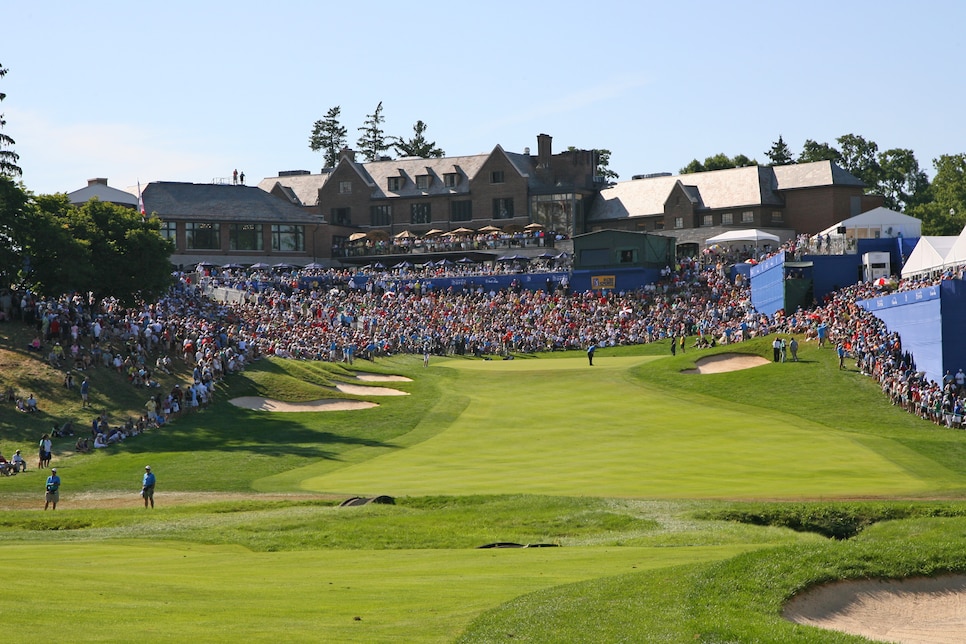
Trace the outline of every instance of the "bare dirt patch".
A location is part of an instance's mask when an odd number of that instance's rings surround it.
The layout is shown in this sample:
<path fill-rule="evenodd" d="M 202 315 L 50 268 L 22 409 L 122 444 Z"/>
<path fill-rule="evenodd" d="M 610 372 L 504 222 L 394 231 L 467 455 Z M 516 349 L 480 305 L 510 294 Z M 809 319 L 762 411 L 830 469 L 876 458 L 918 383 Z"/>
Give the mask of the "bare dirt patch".
<path fill-rule="evenodd" d="M 867 580 L 843 581 L 817 587 L 792 599 L 783 609 L 783 617 L 794 622 L 862 636 L 879 641 L 903 643 L 966 642 L 966 574 L 896 580 Z"/>
<path fill-rule="evenodd" d="M 274 412 L 308 412 L 331 411 L 342 411 L 366 409 L 377 406 L 375 402 L 357 401 L 338 399 L 325 399 L 303 402 L 286 402 L 259 397 L 240 397 L 229 400 L 231 404 L 245 409 Z"/>
<path fill-rule="evenodd" d="M 341 392 L 354 395 L 373 396 L 400 396 L 409 395 L 408 393 L 396 389 L 384 387 L 346 384 L 339 383 L 335 387 Z"/>
<path fill-rule="evenodd" d="M 362 374 L 360 373 L 355 376 L 358 380 L 372 382 L 412 382 L 412 379 L 404 376 L 394 375 L 370 374 Z"/>
<path fill-rule="evenodd" d="M 760 366 L 769 363 L 767 359 L 757 356 L 742 354 L 725 353 L 698 359 L 695 363 L 696 369 L 682 370 L 682 373 L 693 374 L 706 374 L 731 372 Z"/>

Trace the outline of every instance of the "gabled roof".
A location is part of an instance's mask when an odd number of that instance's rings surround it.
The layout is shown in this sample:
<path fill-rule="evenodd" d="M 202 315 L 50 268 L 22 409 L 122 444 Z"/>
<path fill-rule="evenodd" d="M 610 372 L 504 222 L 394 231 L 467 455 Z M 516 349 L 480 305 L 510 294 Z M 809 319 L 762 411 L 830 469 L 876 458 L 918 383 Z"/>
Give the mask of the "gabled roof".
<path fill-rule="evenodd" d="M 93 197 L 97 197 L 101 202 L 107 202 L 129 206 L 137 208 L 138 203 L 137 196 L 123 190 L 118 189 L 99 183 L 95 183 L 81 189 L 71 192 L 67 194 L 70 203 L 75 204 L 84 204 Z"/>
<path fill-rule="evenodd" d="M 680 183 L 690 199 L 702 209 L 723 209 L 783 204 L 780 198 L 773 190 L 774 176 L 771 172 L 772 168 L 756 166 L 738 168 L 674 176 L 659 176 L 620 182 L 601 191 L 591 210 L 590 220 L 610 219 L 664 214 L 664 205 L 673 188 Z"/>
<path fill-rule="evenodd" d="M 489 157 L 485 155 L 436 158 L 429 159 L 412 157 L 356 164 L 372 184 L 372 198 L 405 197 L 417 197 L 421 195 L 437 195 L 457 193 L 469 193 L 469 179 L 475 175 Z M 432 178 L 428 190 L 416 189 L 416 176 L 428 175 Z M 444 174 L 459 173 L 460 179 L 455 188 L 445 187 Z M 391 192 L 388 187 L 390 177 L 401 177 L 400 190 Z"/>
<path fill-rule="evenodd" d="M 926 236 L 921 238 L 901 269 L 901 276 L 906 277 L 942 269 L 946 261 L 947 256 L 957 240 L 959 236 Z"/>
<path fill-rule="evenodd" d="M 294 174 L 276 177 L 268 177 L 259 182 L 257 187 L 270 193 L 277 184 L 286 189 L 286 194 L 294 194 L 299 205 L 310 206 L 318 205 L 318 191 L 326 182 L 331 175 L 327 172 L 319 174 Z"/>
<path fill-rule="evenodd" d="M 181 220 L 282 223 L 317 223 L 318 219 L 301 208 L 253 186 L 214 184 L 201 184 L 174 182 L 152 182 L 144 190 L 142 194 L 146 212 L 156 214 L 163 220 Z"/>

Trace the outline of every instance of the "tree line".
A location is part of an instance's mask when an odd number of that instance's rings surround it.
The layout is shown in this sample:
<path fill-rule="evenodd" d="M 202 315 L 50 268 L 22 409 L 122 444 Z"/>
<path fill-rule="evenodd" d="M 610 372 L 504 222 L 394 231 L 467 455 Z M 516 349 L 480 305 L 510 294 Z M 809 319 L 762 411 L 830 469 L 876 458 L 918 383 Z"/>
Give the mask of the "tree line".
<path fill-rule="evenodd" d="M 876 142 L 852 133 L 835 138 L 835 145 L 808 139 L 803 143 L 801 152 L 795 156 L 781 135 L 764 154 L 768 161 L 765 166 L 777 166 L 831 160 L 864 182 L 867 194 L 883 195 L 886 207 L 922 219 L 923 235 L 958 235 L 966 225 L 966 153 L 942 155 L 932 161 L 937 174 L 931 180 L 921 168 L 912 149 L 892 148 L 881 152 Z M 742 154 L 731 157 L 723 153 L 707 157 L 702 163 L 696 158 L 680 170 L 681 174 L 759 165 L 757 161 Z"/>

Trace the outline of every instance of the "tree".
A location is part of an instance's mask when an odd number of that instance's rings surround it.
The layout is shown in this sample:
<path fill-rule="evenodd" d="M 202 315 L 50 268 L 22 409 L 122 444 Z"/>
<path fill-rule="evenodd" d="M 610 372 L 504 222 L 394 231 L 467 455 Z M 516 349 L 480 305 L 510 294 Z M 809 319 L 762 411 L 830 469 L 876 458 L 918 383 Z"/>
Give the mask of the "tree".
<path fill-rule="evenodd" d="M 357 143 L 360 152 L 367 161 L 377 161 L 383 153 L 389 149 L 384 132 L 381 126 L 385 119 L 382 115 L 382 102 L 380 101 L 373 113 L 367 116 L 363 126 L 357 129 L 362 133 Z"/>
<path fill-rule="evenodd" d="M 16 142 L 10 137 L 1 131 L 6 124 L 3 113 L 0 113 L 0 177 L 5 177 L 14 178 L 22 175 L 22 170 L 17 164 L 19 157 L 10 147 Z M 7 74 L 8 70 L 0 65 L 0 79 Z M 0 103 L 6 98 L 6 94 L 0 91 Z"/>
<path fill-rule="evenodd" d="M 836 163 L 841 163 L 842 155 L 838 150 L 832 147 L 827 143 L 819 143 L 808 138 L 803 145 L 803 149 L 796 162 L 799 163 L 805 163 L 821 161 L 832 161 Z"/>
<path fill-rule="evenodd" d="M 11 178 L 0 173 L 0 283 L 6 286 L 20 281 L 19 276 L 23 266 L 23 254 L 20 240 L 24 230 L 29 227 L 25 219 L 25 211 L 29 200 L 29 196 L 24 189 Z"/>
<path fill-rule="evenodd" d="M 759 165 L 757 161 L 742 154 L 739 154 L 732 158 L 723 153 L 720 153 L 706 158 L 703 163 L 694 158 L 689 164 L 680 170 L 679 174 L 689 174 L 701 172 Z"/>
<path fill-rule="evenodd" d="M 936 173 L 927 192 L 933 198 L 909 209 L 909 214 L 923 220 L 922 235 L 958 235 L 963 229 L 966 222 L 966 154 L 955 155 L 943 155 L 933 161 Z"/>
<path fill-rule="evenodd" d="M 781 134 L 777 141 L 773 143 L 771 149 L 765 153 L 769 159 L 769 166 L 776 166 L 787 165 L 793 163 L 793 157 L 790 150 L 787 145 L 783 140 Z"/>
<path fill-rule="evenodd" d="M 843 167 L 866 184 L 867 190 L 873 191 L 878 183 L 880 170 L 877 158 L 878 147 L 875 142 L 865 140 L 861 135 L 847 134 L 836 139 L 841 151 L 841 163 Z"/>
<path fill-rule="evenodd" d="M 314 151 L 324 151 L 324 167 L 334 167 L 338 161 L 340 153 L 347 143 L 347 130 L 338 121 L 341 111 L 340 105 L 329 109 L 324 118 L 315 122 L 309 142 L 310 149 Z"/>
<path fill-rule="evenodd" d="M 422 120 L 417 120 L 413 127 L 414 133 L 413 138 L 406 140 L 400 137 L 389 137 L 393 141 L 392 145 L 398 154 L 405 157 L 434 158 L 442 158 L 446 153 L 433 142 L 427 141 L 425 137 L 425 132 L 428 126 Z"/>
<path fill-rule="evenodd" d="M 20 281 L 39 292 L 50 295 L 74 291 L 93 294 L 98 300 L 111 295 L 127 306 L 144 301 L 151 301 L 163 294 L 172 283 L 170 257 L 174 245 L 160 235 L 160 222 L 155 218 L 145 218 L 132 209 L 93 199 L 78 208 L 70 204 L 65 194 L 38 196 L 29 203 L 25 213 L 26 224 L 18 241 L 26 260 Z"/>
<path fill-rule="evenodd" d="M 927 189 L 929 185 L 928 177 L 921 169 L 912 150 L 895 148 L 880 153 L 877 160 L 880 171 L 877 191 L 884 196 L 887 207 L 901 211 L 924 201 L 927 197 Z"/>

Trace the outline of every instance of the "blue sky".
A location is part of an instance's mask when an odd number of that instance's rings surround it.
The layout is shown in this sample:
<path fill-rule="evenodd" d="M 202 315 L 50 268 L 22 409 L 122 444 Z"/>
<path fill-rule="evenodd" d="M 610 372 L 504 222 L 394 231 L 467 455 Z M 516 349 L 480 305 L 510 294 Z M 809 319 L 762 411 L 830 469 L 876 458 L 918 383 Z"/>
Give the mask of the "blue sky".
<path fill-rule="evenodd" d="M 408 138 L 417 119 L 427 122 L 427 137 L 453 156 L 487 153 L 498 144 L 511 151 L 536 150 L 536 135 L 551 134 L 555 152 L 571 146 L 612 150 L 611 167 L 626 181 L 634 174 L 678 170 L 693 158 L 742 153 L 761 161 L 780 133 L 796 155 L 806 139 L 829 142 L 847 132 L 861 135 L 885 148 L 911 148 L 928 173 L 936 156 L 966 152 L 964 1 L 829 1 L 517 2 L 460 3 L 433 0 L 356 3 L 300 2 L 34 2 L 14 0 L 1 10 L 0 64 L 10 71 L 0 82 L 7 135 L 15 139 L 26 187 L 35 193 L 68 192 L 85 186 L 88 178 L 107 177 L 111 185 L 121 189 L 158 180 L 206 183 L 243 170 L 250 185 L 284 170 L 320 171 L 323 156 L 307 147 L 312 124 L 338 105 L 352 146 L 360 136 L 357 129 L 382 100 L 386 134 Z"/>

